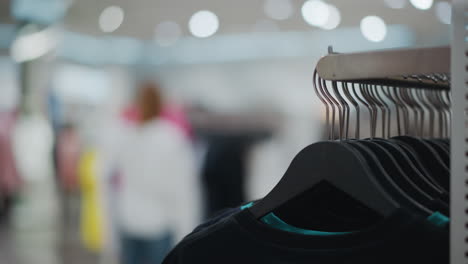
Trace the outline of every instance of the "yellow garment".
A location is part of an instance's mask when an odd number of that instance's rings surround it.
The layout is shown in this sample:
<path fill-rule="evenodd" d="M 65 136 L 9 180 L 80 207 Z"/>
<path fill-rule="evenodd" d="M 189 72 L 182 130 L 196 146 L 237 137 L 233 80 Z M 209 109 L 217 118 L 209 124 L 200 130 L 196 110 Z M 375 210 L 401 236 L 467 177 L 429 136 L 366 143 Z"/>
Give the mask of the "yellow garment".
<path fill-rule="evenodd" d="M 85 247 L 96 252 L 100 251 L 102 249 L 103 243 L 102 209 L 99 203 L 97 173 L 96 162 L 97 164 L 97 152 L 94 150 L 88 150 L 83 153 L 79 163 L 79 179 L 82 196 L 81 203 L 81 238 Z"/>

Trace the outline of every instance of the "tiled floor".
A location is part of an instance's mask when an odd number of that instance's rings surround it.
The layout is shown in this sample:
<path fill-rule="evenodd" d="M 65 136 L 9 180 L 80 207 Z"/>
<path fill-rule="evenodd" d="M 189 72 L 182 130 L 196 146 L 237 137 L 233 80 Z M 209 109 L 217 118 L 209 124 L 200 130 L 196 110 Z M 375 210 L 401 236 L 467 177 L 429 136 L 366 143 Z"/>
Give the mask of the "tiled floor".
<path fill-rule="evenodd" d="M 79 219 L 76 213 L 73 217 L 73 221 L 63 219 L 65 215 L 59 213 L 62 219 L 53 225 L 43 222 L 43 228 L 39 223 L 42 221 L 30 221 L 36 223 L 33 225 L 19 225 L 12 220 L 8 221 L 0 221 L 0 264 L 98 264 L 99 260 L 98 256 L 89 252 L 83 248 L 80 242 L 79 237 L 78 223 Z M 32 215 L 26 218 L 39 219 L 40 217 Z"/>
<path fill-rule="evenodd" d="M 6 223 L 2 220 L 0 223 L 0 258 L 2 263 L 9 264 L 14 264 L 18 263 L 17 259 L 15 258 L 16 254 L 12 245 L 10 236 L 8 231 L 8 227 Z"/>

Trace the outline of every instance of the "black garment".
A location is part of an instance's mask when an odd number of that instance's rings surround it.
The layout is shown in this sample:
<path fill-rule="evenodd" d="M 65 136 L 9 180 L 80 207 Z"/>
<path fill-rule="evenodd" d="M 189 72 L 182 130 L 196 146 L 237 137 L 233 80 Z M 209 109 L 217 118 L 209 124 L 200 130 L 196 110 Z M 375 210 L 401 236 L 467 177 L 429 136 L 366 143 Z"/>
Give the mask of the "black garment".
<path fill-rule="evenodd" d="M 241 207 L 235 207 L 233 208 L 227 208 L 223 210 L 217 212 L 214 216 L 198 226 L 193 230 L 191 234 L 197 233 L 204 230 L 209 228 L 213 225 L 232 215 L 241 211 Z"/>
<path fill-rule="evenodd" d="M 270 133 L 264 131 L 250 132 L 227 133 L 203 131 L 197 131 L 207 144 L 207 151 L 204 162 L 202 172 L 202 179 L 204 195 L 206 200 L 206 210 L 205 215 L 208 219 L 221 210 L 228 207 L 233 207 L 245 202 L 245 195 L 244 186 L 246 171 L 246 157 L 249 150 L 253 144 L 269 137 Z"/>
<path fill-rule="evenodd" d="M 220 210 L 228 207 L 232 207 L 245 202 L 244 193 L 245 157 L 247 146 L 247 142 L 243 137 L 237 136 L 219 136 L 212 136 L 208 142 L 208 149 L 206 155 L 202 173 L 202 179 L 206 201 L 206 216 L 211 217 Z"/>
<path fill-rule="evenodd" d="M 185 238 L 165 259 L 164 264 L 184 264 L 201 263 L 205 264 L 218 263 L 239 264 L 257 263 L 282 264 L 287 263 L 328 264 L 335 263 L 358 264 L 400 264 L 427 263 L 444 264 L 449 262 L 449 238 L 447 229 L 438 227 L 423 219 L 403 210 L 399 211 L 379 224 L 369 229 L 343 235 L 315 236 L 296 234 L 275 229 L 255 219 L 247 209 L 222 219 L 217 223 L 193 233 Z"/>

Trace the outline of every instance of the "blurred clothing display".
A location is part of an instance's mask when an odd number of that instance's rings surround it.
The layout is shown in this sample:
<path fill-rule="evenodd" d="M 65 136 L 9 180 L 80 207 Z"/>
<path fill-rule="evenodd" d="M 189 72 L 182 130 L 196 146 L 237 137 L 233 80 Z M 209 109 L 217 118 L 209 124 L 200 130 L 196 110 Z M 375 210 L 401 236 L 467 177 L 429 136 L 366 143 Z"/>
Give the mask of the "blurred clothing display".
<path fill-rule="evenodd" d="M 247 161 L 247 154 L 251 146 L 259 140 L 269 137 L 270 133 L 264 132 L 238 132 L 240 133 L 212 132 L 205 131 L 201 133 L 207 144 L 207 150 L 202 170 L 202 180 L 204 189 L 206 212 L 204 217 L 211 217 L 219 211 L 225 208 L 235 206 L 244 202 L 246 198 L 245 191 L 245 180 Z"/>
<path fill-rule="evenodd" d="M 81 238 L 85 247 L 95 252 L 99 252 L 103 246 L 103 236 L 102 209 L 100 205 L 99 189 L 98 185 L 99 183 L 97 177 L 97 153 L 94 149 L 89 149 L 84 152 L 80 160 L 79 167 L 79 176 L 82 196 L 81 203 L 82 203 L 81 210 Z"/>
<path fill-rule="evenodd" d="M 60 125 L 62 121 L 62 115 L 63 107 L 62 103 L 60 99 L 55 92 L 51 91 L 50 90 L 48 94 L 47 95 L 48 116 L 49 116 L 54 132 L 60 130 Z"/>
<path fill-rule="evenodd" d="M 78 166 L 80 155 L 80 141 L 77 132 L 71 127 L 65 127 L 58 133 L 56 147 L 57 173 L 62 189 L 67 192 L 73 191 L 77 189 L 78 181 Z"/>
<path fill-rule="evenodd" d="M 19 174 L 24 181 L 33 182 L 48 180 L 52 180 L 54 174 L 52 158 L 53 142 L 54 141 L 52 128 L 46 118 L 45 118 L 40 115 L 33 115 L 29 116 L 21 116 L 15 125 L 13 139 L 14 156 Z"/>
<path fill-rule="evenodd" d="M 119 155 L 116 162 L 121 179 L 117 196 L 118 223 L 124 236 L 130 236 L 150 240 L 158 239 L 169 233 L 173 234 L 176 242 L 184 236 L 195 226 L 197 221 L 198 199 L 193 151 L 190 143 L 173 124 L 163 119 L 158 118 L 130 130 L 119 151 Z"/>
<path fill-rule="evenodd" d="M 12 112 L 4 112 L 0 114 L 0 197 L 4 197 L 9 196 L 15 193 L 18 189 L 21 181 L 17 170 L 12 147 L 12 135 L 16 119 L 16 113 Z"/>
<path fill-rule="evenodd" d="M 245 201 L 244 186 L 246 167 L 246 163 L 245 158 L 248 146 L 250 142 L 249 137 L 229 135 L 211 135 L 208 140 L 206 153 L 202 173 L 202 180 L 204 188 L 206 212 L 205 217 L 210 217 L 222 209 L 240 204 Z"/>

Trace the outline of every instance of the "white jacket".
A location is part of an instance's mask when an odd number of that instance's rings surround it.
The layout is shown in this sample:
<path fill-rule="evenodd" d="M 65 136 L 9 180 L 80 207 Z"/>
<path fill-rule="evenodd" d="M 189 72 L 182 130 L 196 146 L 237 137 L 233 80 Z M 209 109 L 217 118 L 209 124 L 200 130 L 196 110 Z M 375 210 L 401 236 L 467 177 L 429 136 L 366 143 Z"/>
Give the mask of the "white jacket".
<path fill-rule="evenodd" d="M 168 231 L 173 231 L 177 241 L 190 232 L 193 227 L 197 224 L 199 208 L 199 185 L 197 180 L 194 154 L 190 143 L 180 131 L 169 122 L 158 119 L 131 130 L 123 143 L 118 158 L 118 165 L 121 176 L 120 190 L 118 194 L 118 212 L 119 224 L 123 231 L 129 234 L 141 237 L 154 237 L 163 234 Z"/>

